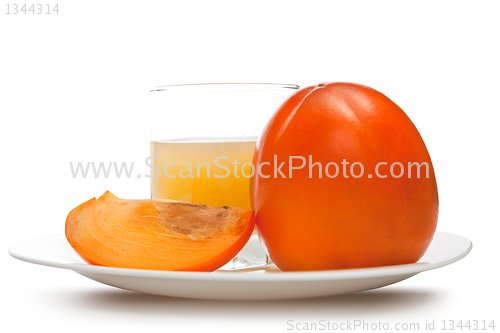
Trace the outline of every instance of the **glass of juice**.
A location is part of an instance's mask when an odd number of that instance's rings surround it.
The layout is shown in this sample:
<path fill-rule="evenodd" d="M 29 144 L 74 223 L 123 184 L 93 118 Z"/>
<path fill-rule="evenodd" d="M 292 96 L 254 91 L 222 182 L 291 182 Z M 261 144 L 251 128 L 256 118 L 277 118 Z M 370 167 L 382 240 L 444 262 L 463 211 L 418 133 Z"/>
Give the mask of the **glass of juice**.
<path fill-rule="evenodd" d="M 257 140 L 265 125 L 283 102 L 299 87 L 293 84 L 257 83 L 205 83 L 159 86 L 151 91 L 151 140 L 149 165 L 151 165 L 151 198 L 156 199 L 168 199 L 214 206 L 232 206 L 251 210 L 249 184 L 252 173 L 252 160 Z"/>

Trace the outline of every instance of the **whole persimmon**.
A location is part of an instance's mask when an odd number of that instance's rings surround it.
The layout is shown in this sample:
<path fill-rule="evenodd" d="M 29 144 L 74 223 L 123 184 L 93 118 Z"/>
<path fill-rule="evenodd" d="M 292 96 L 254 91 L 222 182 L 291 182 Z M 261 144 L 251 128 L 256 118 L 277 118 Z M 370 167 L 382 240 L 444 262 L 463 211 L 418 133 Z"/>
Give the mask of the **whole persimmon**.
<path fill-rule="evenodd" d="M 380 92 L 363 85 L 348 83 L 324 83 L 299 90 L 279 108 L 267 125 L 257 144 L 253 162 L 257 171 L 251 181 L 251 195 L 258 234 L 271 259 L 283 271 L 323 270 L 359 268 L 414 263 L 422 257 L 433 238 L 438 218 L 438 194 L 433 166 L 425 144 L 415 126 L 401 108 Z"/>

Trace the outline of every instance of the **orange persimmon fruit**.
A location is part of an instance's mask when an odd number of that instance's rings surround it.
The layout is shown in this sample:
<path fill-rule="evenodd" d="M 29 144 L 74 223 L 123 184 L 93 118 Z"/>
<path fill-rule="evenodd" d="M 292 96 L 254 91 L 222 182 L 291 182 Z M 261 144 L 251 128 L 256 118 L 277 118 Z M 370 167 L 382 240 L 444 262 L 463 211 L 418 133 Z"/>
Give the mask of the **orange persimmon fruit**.
<path fill-rule="evenodd" d="M 125 268 L 178 271 L 214 271 L 228 262 L 244 247 L 251 235 L 254 228 L 254 217 L 252 211 L 234 207 L 217 207 L 167 200 L 132 200 L 120 199 L 108 191 L 97 199 L 93 198 L 72 210 L 67 217 L 65 232 L 67 240 L 77 253 L 87 262 L 94 265 Z"/>
<path fill-rule="evenodd" d="M 380 92 L 363 85 L 348 83 L 324 83 L 299 90 L 280 107 L 269 122 L 257 144 L 253 163 L 259 170 L 251 181 L 251 198 L 259 237 L 273 261 L 281 270 L 290 271 L 344 269 L 414 263 L 423 256 L 434 235 L 438 216 L 438 195 L 433 166 L 425 144 L 415 126 L 401 108 Z"/>

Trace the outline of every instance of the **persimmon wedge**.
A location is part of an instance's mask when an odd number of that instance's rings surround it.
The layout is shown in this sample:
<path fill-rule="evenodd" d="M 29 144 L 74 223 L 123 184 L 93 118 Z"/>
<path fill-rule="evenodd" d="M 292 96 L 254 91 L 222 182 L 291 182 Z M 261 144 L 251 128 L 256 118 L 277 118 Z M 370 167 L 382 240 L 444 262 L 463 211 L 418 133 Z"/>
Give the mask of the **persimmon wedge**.
<path fill-rule="evenodd" d="M 179 271 L 214 271 L 230 261 L 246 244 L 252 233 L 255 222 L 252 211 L 234 207 L 214 207 L 177 201 L 149 199 L 145 200 L 134 200 L 120 199 L 108 191 L 97 199 L 93 198 L 77 207 L 70 212 L 66 221 L 65 234 L 69 243 L 80 256 L 90 264 L 103 266 L 140 269 Z"/>

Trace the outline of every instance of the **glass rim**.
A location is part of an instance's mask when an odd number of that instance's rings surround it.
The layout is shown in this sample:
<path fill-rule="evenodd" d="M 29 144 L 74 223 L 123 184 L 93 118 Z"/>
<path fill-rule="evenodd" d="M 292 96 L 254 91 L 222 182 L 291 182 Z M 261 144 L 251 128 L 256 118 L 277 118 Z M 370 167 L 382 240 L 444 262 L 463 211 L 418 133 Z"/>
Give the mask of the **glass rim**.
<path fill-rule="evenodd" d="M 295 84 L 271 83 L 190 83 L 188 84 L 179 84 L 158 86 L 153 89 L 149 90 L 149 92 L 172 91 L 199 92 L 239 92 L 261 90 L 269 90 L 288 89 L 297 90 L 301 88 Z"/>

